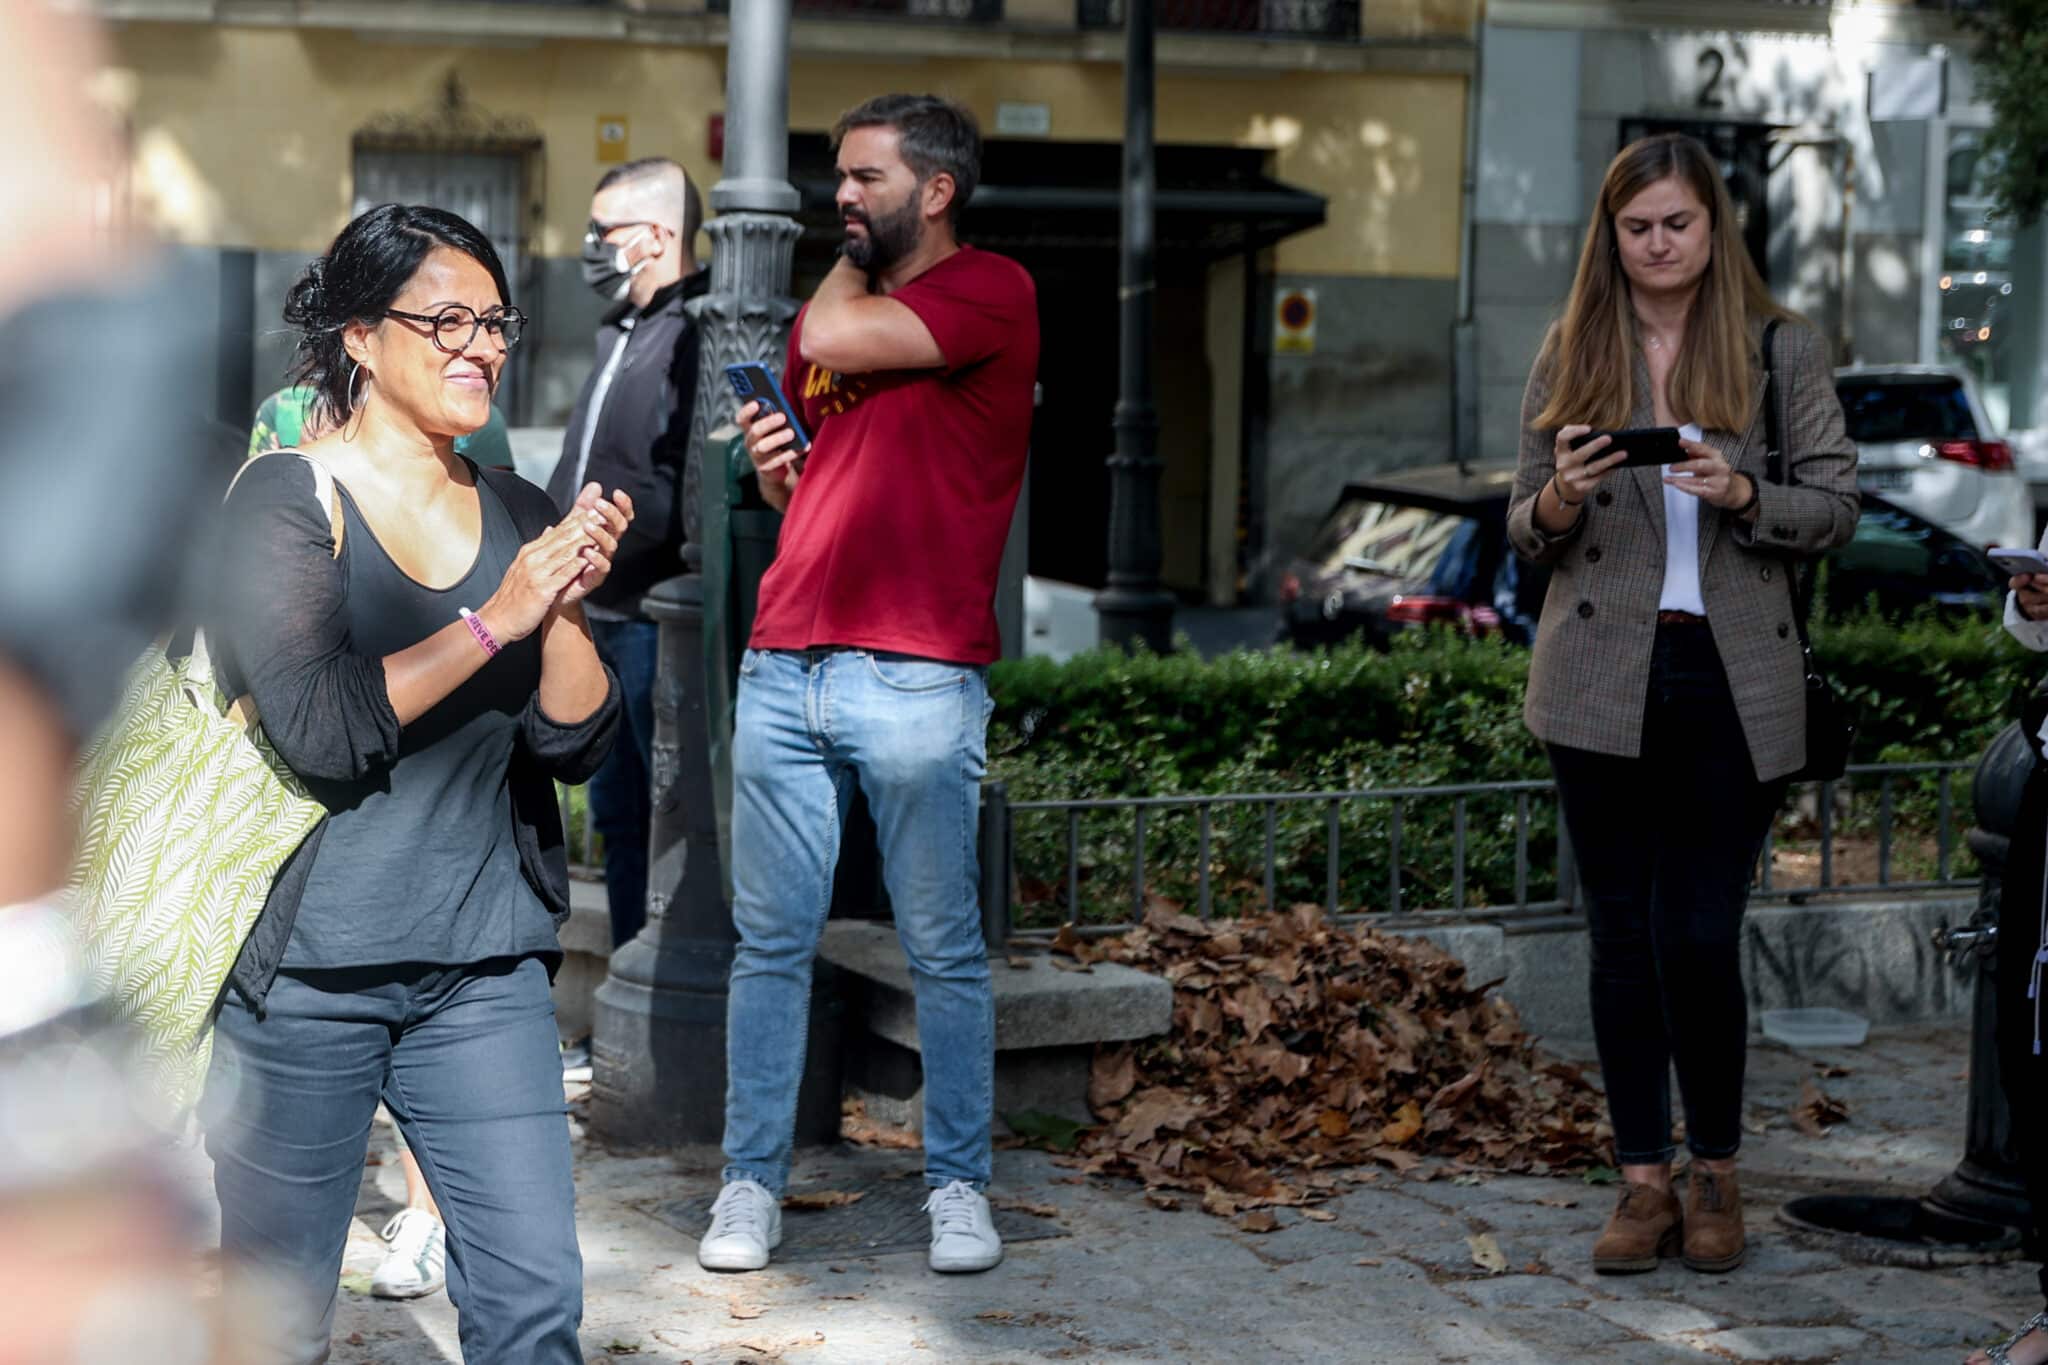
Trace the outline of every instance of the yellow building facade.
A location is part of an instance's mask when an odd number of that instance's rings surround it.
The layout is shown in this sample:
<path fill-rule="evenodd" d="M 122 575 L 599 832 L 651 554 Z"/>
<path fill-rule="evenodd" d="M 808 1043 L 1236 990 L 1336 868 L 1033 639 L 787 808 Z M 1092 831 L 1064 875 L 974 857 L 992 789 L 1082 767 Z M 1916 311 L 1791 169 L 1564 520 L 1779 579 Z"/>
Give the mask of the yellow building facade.
<path fill-rule="evenodd" d="M 1277 187 L 1324 202 L 1320 223 L 1211 225 L 1192 206 L 1163 234 L 1160 375 L 1169 582 L 1192 597 L 1233 601 L 1265 563 L 1296 548 L 1349 473 L 1447 456 L 1450 337 L 1463 251 L 1473 4 L 1407 0 L 1351 14 L 1337 36 L 1169 29 L 1159 39 L 1158 140 L 1187 169 L 1189 204 L 1220 202 L 1211 189 Z M 132 200 L 166 238 L 245 273 L 252 397 L 276 386 L 287 349 L 274 330 L 284 287 L 381 185 L 407 186 L 421 156 L 498 157 L 508 186 L 490 232 L 516 259 L 517 300 L 537 318 L 514 421 L 540 426 L 561 422 L 588 367 L 598 301 L 580 286 L 575 263 L 593 184 L 610 164 L 644 155 L 674 156 L 707 188 L 718 180 L 725 77 L 724 16 L 681 9 L 502 3 L 304 3 L 285 11 L 110 0 L 105 98 L 125 122 L 133 151 Z M 843 109 L 884 90 L 934 91 L 964 102 L 991 140 L 985 180 L 1022 190 L 1095 174 L 1124 134 L 1120 33 L 1086 26 L 1090 4 L 1012 0 L 957 22 L 839 17 L 799 4 L 789 79 L 793 174 L 815 219 L 824 135 Z M 1108 447 L 1115 319 L 1113 224 L 982 210 L 978 199 L 966 236 L 982 221 L 1040 277 L 1049 355 L 1066 340 L 1079 371 L 1057 388 L 1049 367 L 1034 479 L 1033 571 L 1085 581 L 1101 567 L 1093 513 L 1061 528 L 1053 482 L 1088 484 Z M 1276 348 L 1276 302 L 1289 294 L 1311 300 L 1314 324 Z"/>

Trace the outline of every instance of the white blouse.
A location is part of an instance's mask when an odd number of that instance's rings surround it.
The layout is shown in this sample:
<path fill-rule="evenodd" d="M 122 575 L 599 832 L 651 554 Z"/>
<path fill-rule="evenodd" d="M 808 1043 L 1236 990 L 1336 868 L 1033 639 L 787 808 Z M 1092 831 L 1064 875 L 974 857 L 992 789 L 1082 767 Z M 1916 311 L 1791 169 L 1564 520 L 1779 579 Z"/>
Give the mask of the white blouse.
<path fill-rule="evenodd" d="M 1667 541 L 1664 575 L 1658 610 L 1678 610 L 1701 616 L 1706 616 L 1699 574 L 1699 530 L 1700 498 L 1660 480 L 1664 506 Z M 1684 440 L 1700 441 L 1704 433 L 1696 423 L 1687 423 L 1678 429 Z"/>

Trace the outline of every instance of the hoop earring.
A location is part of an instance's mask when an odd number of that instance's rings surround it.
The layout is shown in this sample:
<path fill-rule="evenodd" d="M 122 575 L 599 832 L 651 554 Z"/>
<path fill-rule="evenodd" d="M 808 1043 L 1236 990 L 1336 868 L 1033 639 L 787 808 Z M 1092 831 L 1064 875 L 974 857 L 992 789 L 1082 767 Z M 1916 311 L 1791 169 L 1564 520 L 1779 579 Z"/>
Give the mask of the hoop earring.
<path fill-rule="evenodd" d="M 348 411 L 344 416 L 342 438 L 344 442 L 352 440 L 349 429 L 352 424 L 359 430 L 363 412 L 357 392 L 357 378 L 366 375 L 373 380 L 375 376 L 364 370 L 361 362 L 353 362 L 347 388 Z M 365 383 L 362 387 L 366 396 L 369 385 Z"/>

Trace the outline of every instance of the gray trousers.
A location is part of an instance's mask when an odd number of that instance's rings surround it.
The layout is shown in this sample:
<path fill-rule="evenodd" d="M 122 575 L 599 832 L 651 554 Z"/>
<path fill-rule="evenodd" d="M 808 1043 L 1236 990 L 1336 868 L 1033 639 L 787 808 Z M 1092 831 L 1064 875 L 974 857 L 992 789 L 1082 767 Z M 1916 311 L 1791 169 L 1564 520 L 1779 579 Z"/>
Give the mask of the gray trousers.
<path fill-rule="evenodd" d="M 258 1359 L 314 1365 L 326 1360 L 348 1228 L 359 1195 L 374 1114 L 380 1099 L 392 1113 L 441 1210 L 447 1231 L 447 1292 L 458 1311 L 463 1358 L 474 1365 L 581 1365 L 582 1264 L 576 1234 L 570 1147 L 552 1002 L 544 964 L 531 957 L 449 968 L 412 965 L 279 974 L 260 1019 L 232 995 L 222 1010 L 203 1112 L 221 1212 L 223 1257 L 231 1276 L 251 1266 L 284 1289 L 241 1321 L 261 1334 Z"/>

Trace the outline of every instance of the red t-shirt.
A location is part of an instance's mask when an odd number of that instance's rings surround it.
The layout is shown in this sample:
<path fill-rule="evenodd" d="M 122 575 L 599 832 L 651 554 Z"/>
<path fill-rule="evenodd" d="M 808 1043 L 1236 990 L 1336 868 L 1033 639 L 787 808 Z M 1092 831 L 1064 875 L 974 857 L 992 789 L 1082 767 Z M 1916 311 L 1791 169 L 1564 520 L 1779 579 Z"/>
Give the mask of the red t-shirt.
<path fill-rule="evenodd" d="M 1026 465 L 1039 346 L 1035 288 L 1026 270 L 1007 257 L 964 247 L 888 296 L 915 311 L 945 357 L 942 369 L 841 375 L 800 361 L 801 313 L 789 343 L 784 385 L 814 439 L 780 534 L 777 556 L 761 582 L 751 644 L 767 650 L 842 645 L 982 665 L 1001 656 L 993 604 L 999 565 Z"/>

